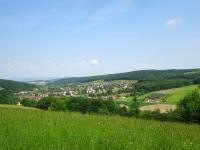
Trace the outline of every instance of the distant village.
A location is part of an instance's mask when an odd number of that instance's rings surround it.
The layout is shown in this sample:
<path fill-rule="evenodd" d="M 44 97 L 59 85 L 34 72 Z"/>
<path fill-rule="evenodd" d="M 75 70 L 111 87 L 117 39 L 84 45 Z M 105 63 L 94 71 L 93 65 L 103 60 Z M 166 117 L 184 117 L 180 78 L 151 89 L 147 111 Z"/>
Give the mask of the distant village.
<path fill-rule="evenodd" d="M 71 96 L 85 96 L 89 98 L 97 98 L 101 97 L 103 99 L 107 99 L 112 98 L 113 100 L 126 98 L 127 97 L 131 95 L 136 82 L 137 81 L 131 80 L 119 80 L 117 81 L 97 81 L 84 83 L 67 85 L 61 87 L 57 86 L 48 86 L 41 84 L 40 84 L 39 88 L 38 88 L 33 91 L 22 91 L 15 94 L 21 99 L 28 99 L 39 100 L 45 97 L 52 96 L 62 97 Z"/>

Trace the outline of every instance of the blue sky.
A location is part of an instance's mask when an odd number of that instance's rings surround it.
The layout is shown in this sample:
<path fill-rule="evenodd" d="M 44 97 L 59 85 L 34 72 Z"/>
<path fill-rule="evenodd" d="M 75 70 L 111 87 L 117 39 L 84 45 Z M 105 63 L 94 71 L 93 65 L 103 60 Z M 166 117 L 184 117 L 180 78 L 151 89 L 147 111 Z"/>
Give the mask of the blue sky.
<path fill-rule="evenodd" d="M 31 77 L 35 78 L 42 77 L 59 77 L 82 76 L 122 72 L 145 69 L 160 69 L 183 68 L 200 68 L 200 62 L 199 58 L 200 54 L 200 0 L 153 0 L 149 1 L 145 0 L 75 0 L 34 0 L 30 1 L 24 0 L 0 0 L 0 78 L 16 78 Z"/>

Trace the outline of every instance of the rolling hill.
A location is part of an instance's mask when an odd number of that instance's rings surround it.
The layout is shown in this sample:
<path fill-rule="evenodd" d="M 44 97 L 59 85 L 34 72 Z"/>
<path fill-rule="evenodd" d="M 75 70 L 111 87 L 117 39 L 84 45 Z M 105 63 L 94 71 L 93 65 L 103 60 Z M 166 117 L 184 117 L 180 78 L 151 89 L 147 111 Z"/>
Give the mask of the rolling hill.
<path fill-rule="evenodd" d="M 172 69 L 170 70 L 147 70 L 128 72 L 124 73 L 112 74 L 96 76 L 80 77 L 76 77 L 66 78 L 54 80 L 49 82 L 50 85 L 61 85 L 73 83 L 81 83 L 93 81 L 100 80 L 108 80 L 106 81 L 113 80 L 150 80 L 154 78 L 174 78 L 181 77 L 185 76 L 186 78 L 191 76 L 188 75 L 193 75 L 193 76 L 197 74 L 199 75 L 200 74 L 199 69 L 182 69 L 180 70 Z M 193 73 L 196 72 L 198 73 Z"/>
<path fill-rule="evenodd" d="M 161 98 L 161 99 L 165 99 L 166 102 L 163 103 L 170 104 L 177 104 L 181 99 L 182 98 L 188 94 L 189 93 L 195 90 L 196 89 L 198 89 L 198 86 L 196 85 L 190 85 L 192 86 L 187 86 L 183 87 L 170 89 L 166 90 L 157 91 L 148 93 L 143 95 L 138 98 L 139 100 L 143 100 L 148 97 L 153 97 L 157 96 Z"/>
<path fill-rule="evenodd" d="M 0 79 L 0 87 L 1 91 L 5 91 L 3 90 L 9 91 L 13 93 L 19 92 L 22 91 L 27 91 L 31 90 L 36 87 L 36 86 L 29 84 L 21 82 L 14 81 L 10 80 L 6 80 Z"/>
<path fill-rule="evenodd" d="M 169 70 L 146 70 L 129 72 L 125 73 L 113 74 L 97 76 L 82 77 L 66 78 L 56 80 L 52 81 L 49 82 L 49 85 L 54 86 L 61 86 L 69 84 L 74 84 L 83 83 L 100 80 L 106 81 L 121 80 L 136 80 L 137 82 L 135 85 L 135 92 L 145 93 L 155 91 L 167 89 L 174 88 L 191 85 L 196 84 L 200 84 L 200 73 L 199 69 L 181 69 L 179 70 L 173 69 Z"/>
<path fill-rule="evenodd" d="M 19 82 L 8 80 L 6 80 L 0 79 L 0 103 L 7 104 L 15 104 L 17 103 L 17 99 L 14 97 L 14 93 L 15 93 L 22 91 L 26 91 L 33 90 L 36 86 L 30 84 Z"/>

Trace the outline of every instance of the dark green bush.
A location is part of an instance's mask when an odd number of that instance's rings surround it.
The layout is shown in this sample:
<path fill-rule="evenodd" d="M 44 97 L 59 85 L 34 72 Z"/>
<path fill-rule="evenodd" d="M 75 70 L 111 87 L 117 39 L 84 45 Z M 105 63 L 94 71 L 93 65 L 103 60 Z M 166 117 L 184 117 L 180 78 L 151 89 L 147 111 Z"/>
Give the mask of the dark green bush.
<path fill-rule="evenodd" d="M 22 105 L 26 107 L 36 107 L 37 105 L 37 101 L 35 100 L 27 99 L 23 99 L 21 102 Z"/>
<path fill-rule="evenodd" d="M 196 122 L 200 123 L 200 95 L 198 90 L 196 90 L 194 91 L 183 98 L 179 103 L 177 107 L 177 112 L 181 120 L 182 119 L 183 121 L 190 122 Z"/>
<path fill-rule="evenodd" d="M 44 98 L 38 101 L 37 106 L 37 108 L 45 110 L 48 110 L 52 103 L 56 98 L 54 97 L 48 97 Z"/>

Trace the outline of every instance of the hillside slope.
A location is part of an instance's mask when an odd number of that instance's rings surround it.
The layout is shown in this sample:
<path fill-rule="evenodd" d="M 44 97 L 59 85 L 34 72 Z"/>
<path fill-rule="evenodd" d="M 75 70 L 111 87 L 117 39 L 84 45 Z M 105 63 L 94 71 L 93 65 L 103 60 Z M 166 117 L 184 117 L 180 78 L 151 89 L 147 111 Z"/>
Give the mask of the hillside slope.
<path fill-rule="evenodd" d="M 35 86 L 30 84 L 19 82 L 10 80 L 6 80 L 0 79 L 0 86 L 2 91 L 5 90 L 15 93 L 17 92 L 24 91 L 33 90 L 31 89 L 35 88 Z"/>
<path fill-rule="evenodd" d="M 38 150 L 51 149 L 49 150 L 57 149 L 61 150 L 70 149 L 76 150 L 81 149 L 89 150 L 96 149 L 113 149 L 117 150 L 124 149 L 164 149 L 200 149 L 200 136 L 199 134 L 200 126 L 196 125 L 190 125 L 177 123 L 161 122 L 146 120 L 135 119 L 112 116 L 83 115 L 76 113 L 53 112 L 45 111 L 24 109 L 8 108 L 1 107 L 0 108 L 0 144 L 2 150 L 24 150 L 31 149 Z"/>
<path fill-rule="evenodd" d="M 173 69 L 171 70 L 148 70 L 136 71 L 124 73 L 113 74 L 96 76 L 82 77 L 62 78 L 64 79 L 53 80 L 53 81 L 49 83 L 52 85 L 60 85 L 74 83 L 80 83 L 93 81 L 98 80 L 149 80 L 153 78 L 168 78 L 190 75 L 197 75 L 193 73 L 190 74 L 190 72 L 196 72 L 200 73 L 199 70 L 200 69 L 189 69 L 177 70 Z"/>
<path fill-rule="evenodd" d="M 14 98 L 14 93 L 16 93 L 22 91 L 26 91 L 33 90 L 36 86 L 30 84 L 24 83 L 8 80 L 6 80 L 0 79 L 0 103 L 13 104 L 14 104 L 18 101 Z"/>
<path fill-rule="evenodd" d="M 66 78 L 52 81 L 48 85 L 59 86 L 70 84 L 74 84 L 87 82 L 99 80 L 107 81 L 120 80 L 135 80 L 139 81 L 135 84 L 135 88 L 134 92 L 138 92 L 145 93 L 153 91 L 174 88 L 179 87 L 196 84 L 200 84 L 200 74 L 199 69 L 185 69 L 181 70 L 147 70 L 130 72 L 117 74 L 104 75 L 100 76 L 83 77 L 73 78 Z"/>
<path fill-rule="evenodd" d="M 139 96 L 138 100 L 143 100 L 147 98 L 154 97 L 161 97 L 159 98 L 164 99 L 166 104 L 176 104 L 185 96 L 195 90 L 199 88 L 198 87 L 197 85 L 193 85 L 189 86 L 183 86 L 185 87 L 176 88 L 165 90 L 158 91 L 152 92 Z"/>

